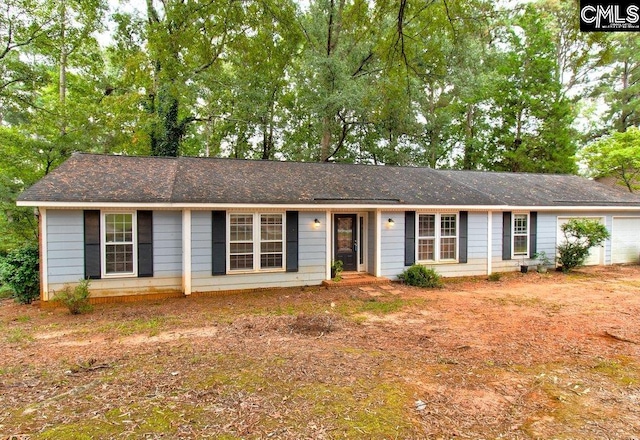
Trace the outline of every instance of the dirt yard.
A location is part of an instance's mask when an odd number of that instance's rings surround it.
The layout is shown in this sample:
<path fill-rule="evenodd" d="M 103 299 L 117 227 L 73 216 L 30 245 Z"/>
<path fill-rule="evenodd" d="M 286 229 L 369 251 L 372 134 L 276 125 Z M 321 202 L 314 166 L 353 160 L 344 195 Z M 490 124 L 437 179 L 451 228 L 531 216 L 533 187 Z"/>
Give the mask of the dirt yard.
<path fill-rule="evenodd" d="M 640 266 L 584 269 L 574 274 L 511 274 L 494 283 L 483 279 L 448 280 L 443 290 L 422 290 L 394 284 L 366 287 L 284 289 L 254 293 L 98 306 L 89 314 L 71 317 L 65 309 L 50 310 L 0 301 L 0 438 L 31 439 L 135 438 L 298 439 L 413 439 L 550 439 L 640 439 Z"/>

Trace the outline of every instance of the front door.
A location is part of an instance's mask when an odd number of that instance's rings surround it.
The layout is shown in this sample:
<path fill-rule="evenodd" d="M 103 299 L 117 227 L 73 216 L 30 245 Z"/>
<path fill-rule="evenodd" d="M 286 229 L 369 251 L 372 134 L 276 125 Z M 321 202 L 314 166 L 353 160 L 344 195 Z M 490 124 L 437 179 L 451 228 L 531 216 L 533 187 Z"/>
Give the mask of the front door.
<path fill-rule="evenodd" d="M 343 270 L 348 271 L 356 271 L 358 262 L 357 255 L 358 246 L 357 239 L 357 214 L 334 214 L 334 250 L 335 260 L 341 260 L 343 263 Z"/>

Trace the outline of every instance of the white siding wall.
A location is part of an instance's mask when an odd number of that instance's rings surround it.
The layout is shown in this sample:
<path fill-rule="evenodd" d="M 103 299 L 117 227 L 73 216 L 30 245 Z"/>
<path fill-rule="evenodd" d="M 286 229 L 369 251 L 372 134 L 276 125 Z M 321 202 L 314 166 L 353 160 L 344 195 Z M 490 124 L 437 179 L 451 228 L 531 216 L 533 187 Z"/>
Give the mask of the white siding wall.
<path fill-rule="evenodd" d="M 319 285 L 325 278 L 325 271 L 326 257 L 325 244 L 327 229 L 324 212 L 299 212 L 299 272 L 286 272 L 235 274 L 216 276 L 212 276 L 211 257 L 212 248 L 211 239 L 211 211 L 193 211 L 192 216 L 192 292 L 198 292 L 275 287 L 283 287 L 313 285 Z M 314 221 L 317 217 L 321 222 L 320 227 L 314 227 Z"/>

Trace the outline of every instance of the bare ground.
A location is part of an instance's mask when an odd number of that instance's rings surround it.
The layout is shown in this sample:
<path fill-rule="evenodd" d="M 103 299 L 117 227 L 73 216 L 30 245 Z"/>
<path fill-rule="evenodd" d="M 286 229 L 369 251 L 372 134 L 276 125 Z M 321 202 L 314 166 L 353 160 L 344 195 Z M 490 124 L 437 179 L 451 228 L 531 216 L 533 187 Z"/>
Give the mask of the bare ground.
<path fill-rule="evenodd" d="M 149 438 L 294 439 L 375 438 L 636 439 L 640 438 L 640 266 L 587 268 L 574 274 L 510 274 L 495 282 L 479 279 L 448 280 L 444 289 L 429 290 L 393 285 L 364 287 L 284 289 L 252 293 L 98 306 L 87 315 L 72 316 L 64 309 L 49 310 L 0 301 L 0 438 Z"/>

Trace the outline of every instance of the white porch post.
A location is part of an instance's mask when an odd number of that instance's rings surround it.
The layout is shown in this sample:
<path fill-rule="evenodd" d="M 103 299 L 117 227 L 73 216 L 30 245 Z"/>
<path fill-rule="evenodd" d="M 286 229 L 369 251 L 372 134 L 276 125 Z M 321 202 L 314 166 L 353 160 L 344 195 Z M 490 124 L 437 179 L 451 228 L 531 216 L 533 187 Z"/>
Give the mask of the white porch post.
<path fill-rule="evenodd" d="M 487 249 L 487 275 L 491 275 L 492 271 L 492 220 L 493 212 L 488 210 L 487 215 L 487 242 L 488 240 Z"/>
<path fill-rule="evenodd" d="M 191 210 L 185 208 L 182 213 L 182 249 L 183 253 L 182 282 L 182 287 L 185 295 L 190 295 L 192 290 L 192 265 L 191 258 L 192 254 L 191 243 Z"/>
<path fill-rule="evenodd" d="M 374 275 L 377 277 L 381 277 L 381 245 L 382 223 L 381 217 L 382 219 L 381 211 L 377 208 L 375 215 L 375 271 Z"/>
<path fill-rule="evenodd" d="M 332 234 L 333 227 L 331 222 L 332 218 L 331 212 L 327 210 L 325 213 L 325 223 L 326 255 L 326 270 L 325 279 L 330 281 L 331 277 L 331 268 L 333 257 Z"/>
<path fill-rule="evenodd" d="M 48 239 L 47 216 L 47 212 L 45 208 L 39 208 L 39 218 L 40 234 L 39 238 L 40 246 L 40 272 L 41 292 L 42 300 L 49 301 L 48 274 Z"/>

